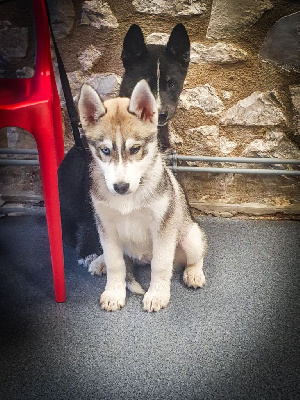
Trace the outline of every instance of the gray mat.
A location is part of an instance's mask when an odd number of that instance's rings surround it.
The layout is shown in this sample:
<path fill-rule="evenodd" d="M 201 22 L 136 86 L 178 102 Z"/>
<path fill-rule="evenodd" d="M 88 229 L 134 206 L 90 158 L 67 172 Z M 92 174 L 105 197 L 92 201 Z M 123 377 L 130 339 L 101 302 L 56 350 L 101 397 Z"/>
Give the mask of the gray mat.
<path fill-rule="evenodd" d="M 0 218 L 0 294 L 1 329 L 0 396 L 2 400 L 33 399 L 154 399 L 300 399 L 300 246 L 300 223 L 290 221 L 250 221 L 203 218 L 201 223 L 208 236 L 209 248 L 205 263 L 207 286 L 200 290 L 187 289 L 182 283 L 182 274 L 175 274 L 172 281 L 171 302 L 165 310 L 150 314 L 142 311 L 142 297 L 128 293 L 125 309 L 112 313 L 101 311 L 98 298 L 105 285 L 105 277 L 91 276 L 84 268 L 77 265 L 74 250 L 65 247 L 67 303 L 55 304 L 45 219 L 41 216 L 22 216 Z M 137 270 L 138 280 L 147 288 L 151 272 L 147 266 Z"/>

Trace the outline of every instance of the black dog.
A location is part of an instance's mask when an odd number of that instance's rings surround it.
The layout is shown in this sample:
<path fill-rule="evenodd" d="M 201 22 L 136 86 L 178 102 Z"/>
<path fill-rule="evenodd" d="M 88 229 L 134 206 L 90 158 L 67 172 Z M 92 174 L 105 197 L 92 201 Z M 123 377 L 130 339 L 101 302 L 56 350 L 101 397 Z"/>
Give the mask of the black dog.
<path fill-rule="evenodd" d="M 183 25 L 179 24 L 174 27 L 166 46 L 160 45 L 145 45 L 143 34 L 138 25 L 132 25 L 124 38 L 122 57 L 125 72 L 120 90 L 120 97 L 130 97 L 133 89 L 138 81 L 145 78 L 148 82 L 152 92 L 157 100 L 159 111 L 159 139 L 162 149 L 170 148 L 167 123 L 174 115 L 187 71 L 190 58 L 190 43 L 188 35 Z M 76 146 L 73 146 L 64 159 L 58 171 L 62 224 L 64 242 L 76 248 L 80 262 L 88 264 L 95 256 L 102 253 L 99 241 L 90 198 L 90 188 L 89 161 Z"/>
<path fill-rule="evenodd" d="M 184 26 L 179 24 L 174 27 L 166 46 L 160 45 L 146 45 L 144 41 L 143 33 L 138 25 L 132 25 L 124 38 L 122 57 L 125 72 L 120 90 L 120 96 L 130 97 L 133 89 L 137 82 L 142 79 L 146 79 L 157 101 L 159 113 L 159 120 L 158 125 L 160 126 L 159 133 L 160 144 L 162 148 L 166 148 L 170 147 L 168 135 L 168 129 L 162 127 L 167 125 L 168 120 L 174 116 L 179 98 L 183 85 L 190 59 L 190 41 Z"/>

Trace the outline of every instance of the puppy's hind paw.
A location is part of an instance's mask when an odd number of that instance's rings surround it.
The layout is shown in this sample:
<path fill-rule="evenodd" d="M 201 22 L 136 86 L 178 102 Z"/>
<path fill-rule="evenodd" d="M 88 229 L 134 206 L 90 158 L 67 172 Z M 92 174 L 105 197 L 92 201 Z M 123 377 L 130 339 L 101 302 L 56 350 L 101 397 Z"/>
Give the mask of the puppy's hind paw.
<path fill-rule="evenodd" d="M 126 295 L 126 291 L 124 288 L 124 293 L 120 293 L 119 291 L 107 290 L 105 290 L 102 294 L 100 298 L 100 304 L 102 309 L 109 311 L 115 311 L 123 307 L 124 307 L 125 303 Z"/>
<path fill-rule="evenodd" d="M 84 258 L 82 258 L 78 259 L 78 264 L 87 268 L 90 266 L 91 262 L 92 262 L 98 258 L 98 255 L 95 253 L 89 255 Z"/>
<path fill-rule="evenodd" d="M 93 275 L 102 275 L 106 274 L 106 265 L 104 259 L 104 255 L 102 254 L 92 261 L 89 266 L 89 272 Z"/>

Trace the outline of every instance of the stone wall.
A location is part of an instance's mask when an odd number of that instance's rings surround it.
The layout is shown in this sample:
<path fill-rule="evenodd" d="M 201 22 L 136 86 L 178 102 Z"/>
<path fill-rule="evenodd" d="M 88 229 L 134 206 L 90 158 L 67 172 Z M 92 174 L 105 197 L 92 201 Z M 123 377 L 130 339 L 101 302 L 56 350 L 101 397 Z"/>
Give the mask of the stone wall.
<path fill-rule="evenodd" d="M 89 82 L 104 99 L 118 94 L 123 72 L 120 56 L 124 36 L 132 23 L 140 24 L 148 43 L 165 43 L 174 25 L 180 21 L 186 26 L 191 42 L 191 61 L 176 115 L 170 123 L 172 146 L 179 154 L 215 156 L 300 158 L 300 63 L 299 54 L 300 9 L 298 1 L 278 0 L 133 0 L 104 1 L 50 0 L 50 9 L 55 33 L 70 81 L 75 100 L 82 82 Z M 253 214 L 300 213 L 300 177 L 199 173 L 179 173 L 179 177 L 183 182 L 190 202 L 196 212 L 205 212 L 229 216 L 239 213 Z M 0 28 L 0 38 L 19 34 L 23 39 L 17 42 L 22 49 L 14 49 L 12 44 L 0 45 L 1 63 L 8 62 L 25 74 L 30 74 L 32 66 L 27 59 L 32 52 L 32 34 L 23 30 L 29 26 L 14 14 L 8 22 L 3 22 Z M 13 142 L 10 129 L 6 139 L 6 131 L 0 135 L 1 145 L 22 146 L 23 135 Z M 73 143 L 69 123 L 65 117 L 65 141 L 67 150 Z M 28 193 L 41 195 L 40 183 L 28 185 Z M 3 193 L 12 193 L 6 188 L 10 180 L 6 177 Z M 0 170 L 2 174 L 10 174 L 6 166 Z M 0 6 L 0 21 L 7 21 L 2 12 Z M 22 59 L 27 61 L 27 69 L 23 69 Z M 31 173 L 37 183 L 38 178 L 35 171 Z M 15 171 L 11 184 L 16 185 Z M 24 179 L 24 173 L 20 169 L 20 180 Z M 65 104 L 62 96 L 62 107 L 65 115 Z M 228 165 L 243 168 L 247 165 Z M 269 164 L 268 168 L 281 168 Z"/>

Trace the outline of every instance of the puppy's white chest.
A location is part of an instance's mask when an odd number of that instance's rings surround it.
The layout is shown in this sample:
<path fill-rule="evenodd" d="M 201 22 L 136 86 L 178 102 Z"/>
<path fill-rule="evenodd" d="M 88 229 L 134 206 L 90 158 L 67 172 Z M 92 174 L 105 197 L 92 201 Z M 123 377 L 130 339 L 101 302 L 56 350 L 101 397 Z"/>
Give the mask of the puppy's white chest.
<path fill-rule="evenodd" d="M 151 225 L 153 224 L 153 220 L 151 214 L 144 211 L 135 211 L 127 215 L 122 215 L 116 222 L 116 226 L 118 233 L 120 239 L 123 245 L 124 252 L 130 256 L 140 259 L 144 257 L 148 258 L 152 256 L 152 245 Z"/>

